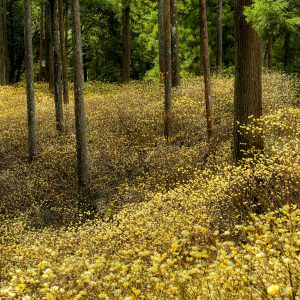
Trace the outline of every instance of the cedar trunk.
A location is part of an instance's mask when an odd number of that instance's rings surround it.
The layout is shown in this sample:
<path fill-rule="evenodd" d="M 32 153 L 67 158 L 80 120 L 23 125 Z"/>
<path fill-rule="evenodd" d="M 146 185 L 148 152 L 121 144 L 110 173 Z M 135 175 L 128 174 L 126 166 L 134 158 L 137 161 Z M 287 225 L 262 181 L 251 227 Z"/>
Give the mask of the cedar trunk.
<path fill-rule="evenodd" d="M 53 41 L 51 23 L 51 17 L 50 4 L 47 2 L 45 2 L 45 48 L 46 68 L 46 80 L 48 81 L 49 85 L 49 89 L 52 93 L 54 89 L 54 67 L 53 56 L 54 58 L 53 49 Z"/>
<path fill-rule="evenodd" d="M 250 156 L 245 152 L 253 148 L 257 151 L 263 150 L 263 142 L 261 136 L 254 136 L 250 134 L 243 133 L 243 128 L 241 127 L 251 124 L 253 118 L 259 118 L 262 114 L 262 83 L 261 79 L 262 67 L 262 57 L 259 37 L 251 25 L 247 23 L 243 11 L 245 6 L 249 6 L 252 4 L 252 0 L 235 0 L 235 20 L 236 42 L 236 66 L 235 83 L 234 106 L 234 158 L 236 162 L 240 161 L 241 159 Z"/>
<path fill-rule="evenodd" d="M 63 117 L 62 93 L 61 68 L 60 51 L 59 28 L 58 23 L 57 4 L 57 0 L 50 0 L 51 23 L 53 42 L 53 51 L 54 57 L 53 55 L 54 69 L 54 97 L 55 103 L 56 123 L 56 127 L 58 134 L 62 133 L 64 128 Z"/>
<path fill-rule="evenodd" d="M 43 52 L 44 44 L 43 46 L 44 36 L 44 2 L 41 2 L 41 11 L 40 28 L 40 41 L 39 58 L 39 81 L 42 82 L 43 80 Z"/>
<path fill-rule="evenodd" d="M 35 116 L 35 107 L 34 90 L 33 65 L 32 41 L 31 8 L 31 0 L 24 0 L 24 26 L 25 48 L 25 58 L 26 76 L 27 98 L 28 129 L 29 153 L 29 161 L 32 162 L 36 155 L 37 151 L 36 123 Z"/>
<path fill-rule="evenodd" d="M 164 80 L 164 135 L 167 140 L 172 134 L 172 94 L 171 90 L 172 86 L 172 68 L 171 45 L 171 29 L 170 6 L 170 0 L 164 0 L 163 5 L 163 18 L 164 40 L 164 58 L 165 68 L 163 76 Z"/>
<path fill-rule="evenodd" d="M 159 40 L 159 64 L 160 78 L 160 82 L 163 83 L 164 83 L 165 66 L 165 53 L 164 55 L 165 49 L 165 44 L 164 31 L 163 12 L 163 0 L 158 0 L 158 20 Z"/>
<path fill-rule="evenodd" d="M 171 22 L 171 37 L 172 57 L 172 86 L 175 87 L 180 85 L 180 81 L 179 60 L 179 47 L 178 28 L 177 7 L 177 0 L 170 0 L 170 4 Z"/>
<path fill-rule="evenodd" d="M 207 125 L 207 129 L 208 141 L 212 140 L 214 133 L 214 116 L 212 99 L 211 92 L 211 83 L 210 68 L 209 55 L 208 34 L 207 25 L 206 4 L 206 0 L 199 0 L 200 8 L 200 26 L 201 40 L 201 44 L 202 52 L 201 50 L 204 75 L 205 93 L 206 113 Z"/>
<path fill-rule="evenodd" d="M 88 152 L 87 143 L 86 124 L 86 120 L 84 104 L 84 87 L 82 51 L 81 29 L 80 27 L 79 0 L 72 0 L 71 3 L 72 15 L 73 47 L 74 69 L 74 89 L 75 111 L 76 134 L 77 156 L 77 161 L 78 183 L 80 188 L 86 187 L 88 183 L 89 168 L 88 167 Z"/>
<path fill-rule="evenodd" d="M 123 47 L 122 68 L 122 76 L 123 82 L 127 83 L 130 82 L 130 72 L 131 58 L 131 54 L 130 35 L 131 35 L 130 30 L 130 5 L 126 4 L 123 9 L 123 21 L 122 19 L 123 25 Z"/>
<path fill-rule="evenodd" d="M 66 106 L 69 102 L 68 78 L 68 64 L 67 53 L 66 46 L 67 48 L 65 37 L 65 30 L 64 15 L 64 11 L 63 0 L 58 0 L 58 4 L 59 22 L 60 42 L 61 57 L 62 67 L 62 75 L 63 91 L 63 95 L 64 103 Z"/>
<path fill-rule="evenodd" d="M 217 9 L 217 45 L 216 62 L 216 66 L 217 74 L 220 74 L 222 70 L 222 57 L 223 53 L 222 46 L 222 0 L 218 0 Z"/>

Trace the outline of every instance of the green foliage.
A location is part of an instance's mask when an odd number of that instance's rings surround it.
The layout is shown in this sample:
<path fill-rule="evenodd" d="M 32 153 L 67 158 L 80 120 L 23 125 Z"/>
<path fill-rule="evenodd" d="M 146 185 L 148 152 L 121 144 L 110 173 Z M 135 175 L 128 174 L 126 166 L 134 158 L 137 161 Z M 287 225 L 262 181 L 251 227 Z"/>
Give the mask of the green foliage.
<path fill-rule="evenodd" d="M 244 12 L 248 20 L 254 27 L 261 36 L 271 35 L 278 36 L 287 31 L 295 31 L 300 28 L 300 4 L 298 0 L 294 0 L 290 1 L 286 0 L 254 0 L 252 5 L 249 7 L 245 7 Z"/>

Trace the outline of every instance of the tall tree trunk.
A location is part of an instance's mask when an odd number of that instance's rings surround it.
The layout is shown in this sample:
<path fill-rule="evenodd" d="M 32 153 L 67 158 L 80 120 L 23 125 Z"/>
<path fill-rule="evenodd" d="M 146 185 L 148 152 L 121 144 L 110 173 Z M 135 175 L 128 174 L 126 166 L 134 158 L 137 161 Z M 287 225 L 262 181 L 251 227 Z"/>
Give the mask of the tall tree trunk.
<path fill-rule="evenodd" d="M 46 70 L 46 78 L 48 81 L 49 85 L 49 89 L 52 93 L 54 89 L 54 65 L 53 56 L 54 58 L 53 43 L 52 31 L 51 20 L 51 13 L 50 4 L 47 2 L 45 2 L 45 46 Z"/>
<path fill-rule="evenodd" d="M 216 62 L 216 66 L 217 74 L 220 74 L 222 70 L 222 47 L 222 0 L 218 0 L 217 9 L 217 45 Z"/>
<path fill-rule="evenodd" d="M 170 4 L 171 22 L 171 35 L 172 59 L 172 86 L 175 87 L 180 85 L 180 80 L 179 61 L 179 52 L 178 54 L 179 48 L 178 28 L 177 7 L 177 0 L 170 0 Z"/>
<path fill-rule="evenodd" d="M 0 85 L 6 84 L 5 83 L 5 69 L 4 60 L 5 62 L 4 55 L 4 42 L 3 25 L 3 8 L 2 1 L 4 0 L 0 0 Z"/>
<path fill-rule="evenodd" d="M 7 39 L 7 28 L 6 7 L 6 0 L 0 0 L 0 85 L 6 84 L 8 80 L 8 58 Z"/>
<path fill-rule="evenodd" d="M 3 38 L 4 56 L 4 68 L 5 66 L 4 75 L 5 76 L 4 78 L 6 85 L 8 82 L 9 74 L 8 61 L 9 63 L 8 50 L 8 45 L 7 26 L 7 13 L 6 4 L 7 0 L 3 0 L 2 5 L 3 3 L 3 8 L 2 12 L 3 16 Z"/>
<path fill-rule="evenodd" d="M 40 41 L 39 58 L 39 81 L 42 82 L 43 80 L 43 50 L 44 32 L 44 2 L 41 2 L 41 9 L 40 26 Z"/>
<path fill-rule="evenodd" d="M 267 56 L 268 60 L 267 62 L 268 68 L 271 72 L 272 68 L 272 62 L 273 46 L 273 38 L 271 35 L 268 40 L 268 47 L 267 45 L 268 49 L 267 47 L 268 51 L 268 55 Z"/>
<path fill-rule="evenodd" d="M 82 48 L 81 31 L 80 23 L 79 4 L 79 0 L 71 0 L 72 20 L 73 42 L 74 73 L 74 89 L 75 111 L 76 133 L 77 157 L 77 161 L 78 183 L 80 188 L 84 188 L 87 186 L 89 174 L 88 157 L 87 137 L 86 130 L 86 120 L 84 104 L 84 88 Z"/>
<path fill-rule="evenodd" d="M 172 90 L 171 92 L 172 84 L 172 68 L 171 45 L 171 25 L 170 4 L 170 0 L 164 0 L 163 5 L 163 12 L 164 46 L 164 56 L 165 68 L 163 77 L 164 79 L 164 124 L 165 122 L 164 131 L 164 135 L 167 140 L 172 134 Z"/>
<path fill-rule="evenodd" d="M 252 118 L 259 118 L 262 114 L 262 83 L 261 79 L 262 67 L 262 62 L 260 42 L 259 37 L 251 25 L 247 23 L 243 11 L 245 6 L 249 6 L 252 4 L 252 0 L 235 0 L 235 20 L 236 42 L 236 67 L 235 82 L 234 105 L 234 158 L 236 162 L 240 161 L 243 157 L 248 157 L 247 151 L 251 149 L 258 151 L 263 150 L 263 142 L 261 137 L 243 133 L 243 126 L 247 126 L 252 122 Z"/>
<path fill-rule="evenodd" d="M 10 21 L 9 30 L 9 50 L 10 48 L 9 55 L 9 62 L 10 66 L 9 75 L 9 83 L 14 83 L 15 81 L 15 69 L 16 71 L 15 64 L 15 45 L 14 26 L 14 0 L 10 0 L 9 11 L 9 23 Z"/>
<path fill-rule="evenodd" d="M 64 11 L 63 0 L 58 0 L 59 21 L 60 41 L 61 51 L 62 71 L 63 92 L 64 105 L 65 104 L 66 106 L 69 102 L 68 77 L 68 67 L 67 52 L 66 48 L 67 46 L 65 42 L 65 30 L 64 15 Z"/>
<path fill-rule="evenodd" d="M 123 27 L 123 46 L 122 67 L 122 76 L 123 82 L 127 83 L 130 82 L 130 75 L 131 55 L 131 51 L 130 38 L 131 34 L 130 29 L 130 6 L 128 2 L 129 1 L 125 1 L 123 5 L 123 15 L 122 19 Z"/>
<path fill-rule="evenodd" d="M 201 44 L 202 52 L 201 50 L 202 58 L 204 75 L 205 93 L 206 112 L 207 126 L 207 130 L 208 140 L 211 141 L 214 136 L 214 116 L 212 99 L 211 90 L 211 86 L 210 65 L 209 56 L 208 33 L 207 25 L 206 4 L 206 0 L 199 0 L 200 8 L 200 26 L 201 40 Z"/>
<path fill-rule="evenodd" d="M 160 78 L 160 82 L 163 83 L 164 83 L 165 66 L 165 53 L 164 55 L 165 49 L 165 43 L 164 30 L 163 11 L 163 1 L 165 0 L 158 0 L 158 20 L 159 40 L 159 64 Z"/>
<path fill-rule="evenodd" d="M 52 31 L 53 43 L 54 55 L 53 59 L 54 63 L 54 98 L 55 102 L 56 122 L 56 127 L 58 134 L 62 133 L 64 128 L 63 117 L 62 93 L 61 68 L 60 50 L 59 29 L 58 23 L 57 4 L 57 0 L 50 0 L 51 23 Z"/>
<path fill-rule="evenodd" d="M 35 157 L 37 153 L 37 142 L 36 131 L 35 108 L 34 90 L 33 63 L 32 42 L 31 7 L 31 0 L 24 0 L 24 25 L 25 47 L 25 55 L 26 75 L 27 97 L 28 128 L 29 152 L 29 161 L 32 162 Z"/>

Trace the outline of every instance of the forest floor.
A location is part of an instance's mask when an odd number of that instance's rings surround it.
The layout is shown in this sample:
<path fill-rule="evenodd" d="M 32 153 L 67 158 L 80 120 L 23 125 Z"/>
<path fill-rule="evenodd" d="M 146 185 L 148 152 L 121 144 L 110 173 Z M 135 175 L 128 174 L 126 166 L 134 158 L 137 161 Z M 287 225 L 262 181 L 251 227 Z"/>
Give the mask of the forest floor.
<path fill-rule="evenodd" d="M 263 82 L 264 116 L 255 126 L 244 129 L 254 134 L 262 134 L 265 142 L 265 152 L 237 166 L 232 164 L 233 78 L 213 78 L 213 98 L 216 106 L 217 146 L 214 152 L 208 155 L 207 145 L 203 79 L 191 78 L 182 81 L 182 87 L 174 89 L 174 125 L 172 138 L 167 143 L 163 137 L 163 102 L 161 85 L 154 83 L 134 82 L 128 85 L 115 85 L 95 82 L 86 84 L 85 93 L 87 115 L 90 170 L 90 188 L 86 196 L 97 205 L 97 216 L 92 220 L 82 223 L 78 217 L 75 143 L 73 98 L 65 111 L 65 133 L 58 137 L 55 130 L 54 101 L 45 84 L 36 85 L 38 144 L 38 158 L 32 165 L 27 164 L 27 128 L 25 87 L 21 86 L 1 87 L 0 96 L 0 299 L 210 299 L 298 299 L 300 295 L 300 181 L 300 129 L 299 82 L 286 74 L 264 74 Z M 249 214 L 259 209 L 264 215 Z"/>

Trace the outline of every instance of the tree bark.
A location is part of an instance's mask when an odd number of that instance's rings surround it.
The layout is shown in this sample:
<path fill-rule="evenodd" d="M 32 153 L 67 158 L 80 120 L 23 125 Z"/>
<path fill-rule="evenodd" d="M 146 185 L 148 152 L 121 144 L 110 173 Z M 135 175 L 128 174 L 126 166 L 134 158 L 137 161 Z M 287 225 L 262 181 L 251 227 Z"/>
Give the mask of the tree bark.
<path fill-rule="evenodd" d="M 221 74 L 222 68 L 222 56 L 223 52 L 222 49 L 222 0 L 218 0 L 217 9 L 217 44 L 216 63 L 216 68 L 217 74 Z"/>
<path fill-rule="evenodd" d="M 131 55 L 131 51 L 130 38 L 131 34 L 130 29 L 130 6 L 126 1 L 123 8 L 123 15 L 122 19 L 123 25 L 123 46 L 122 67 L 122 76 L 123 82 L 127 83 L 130 82 L 130 75 Z"/>
<path fill-rule="evenodd" d="M 45 46 L 46 70 L 46 80 L 48 81 L 49 85 L 49 89 L 52 93 L 54 89 L 54 63 L 53 59 L 54 55 L 53 50 L 53 41 L 51 23 L 51 17 L 50 4 L 47 2 L 45 2 Z"/>
<path fill-rule="evenodd" d="M 251 25 L 247 23 L 243 11 L 245 6 L 249 6 L 252 4 L 252 0 L 235 0 L 235 20 L 236 42 L 236 67 L 235 82 L 234 105 L 234 159 L 237 163 L 243 158 L 251 156 L 253 155 L 246 152 L 251 149 L 252 149 L 256 152 L 263 150 L 263 142 L 261 136 L 255 136 L 244 132 L 243 127 L 253 123 L 252 118 L 256 119 L 262 117 L 262 83 L 261 79 L 262 67 L 262 57 L 259 37 Z"/>
<path fill-rule="evenodd" d="M 7 84 L 8 80 L 8 57 L 7 38 L 7 28 L 6 7 L 6 0 L 0 0 L 0 85 Z"/>
<path fill-rule="evenodd" d="M 268 40 L 268 57 L 267 55 L 268 59 L 267 62 L 268 68 L 271 72 L 272 68 L 272 62 L 273 46 L 273 38 L 271 35 Z"/>
<path fill-rule="evenodd" d="M 180 79 L 179 58 L 179 47 L 178 28 L 177 7 L 177 0 L 170 0 L 170 4 L 171 22 L 171 30 L 172 38 L 171 36 L 172 57 L 172 86 L 175 87 L 180 85 Z"/>
<path fill-rule="evenodd" d="M 170 4 L 170 0 L 164 0 L 163 5 L 163 12 L 164 46 L 164 56 L 165 68 L 163 76 L 164 80 L 164 125 L 165 123 L 164 130 L 164 135 L 166 139 L 170 138 L 172 134 L 172 90 L 171 92 L 172 84 L 172 68 L 171 45 L 171 27 Z"/>
<path fill-rule="evenodd" d="M 25 47 L 25 55 L 26 75 L 27 97 L 27 103 L 28 125 L 28 130 L 29 152 L 29 161 L 32 162 L 36 156 L 37 152 L 36 122 L 35 115 L 35 109 L 34 88 L 33 65 L 32 41 L 31 8 L 31 0 L 24 0 L 24 25 Z"/>
<path fill-rule="evenodd" d="M 67 48 L 65 37 L 65 30 L 64 15 L 64 11 L 63 0 L 58 0 L 59 23 L 60 39 L 61 52 L 62 72 L 63 93 L 64 104 L 67 105 L 69 102 L 68 77 L 68 64 L 67 53 L 66 46 Z"/>
<path fill-rule="evenodd" d="M 89 171 L 88 160 L 87 133 L 86 135 L 86 120 L 84 104 L 84 87 L 82 49 L 81 30 L 80 23 L 79 4 L 79 0 L 71 0 L 72 20 L 73 42 L 74 73 L 74 89 L 75 111 L 76 133 L 77 157 L 77 162 L 78 182 L 79 188 L 85 188 L 88 184 Z"/>
<path fill-rule="evenodd" d="M 214 116 L 212 99 L 211 90 L 211 84 L 210 67 L 209 56 L 208 33 L 207 25 L 206 4 L 206 0 L 199 0 L 200 8 L 200 26 L 201 40 L 201 44 L 202 52 L 201 50 L 204 75 L 205 93 L 206 112 L 207 126 L 207 132 L 208 140 L 211 141 L 214 136 Z"/>
<path fill-rule="evenodd" d="M 42 82 L 43 80 L 43 48 L 44 38 L 44 2 L 41 2 L 41 7 L 40 24 L 40 41 L 39 58 L 39 81 Z"/>
<path fill-rule="evenodd" d="M 165 66 L 165 53 L 164 55 L 165 49 L 165 43 L 164 30 L 163 11 L 163 1 L 165 0 L 158 0 L 158 20 L 159 40 L 159 62 L 160 82 L 163 83 L 164 83 L 164 76 L 166 67 Z"/>
<path fill-rule="evenodd" d="M 62 133 L 64 129 L 63 116 L 62 93 L 61 69 L 60 47 L 59 32 L 58 20 L 57 9 L 57 0 L 50 0 L 51 24 L 53 41 L 54 57 L 53 55 L 54 69 L 54 98 L 55 102 L 56 122 L 56 127 L 58 134 Z"/>
<path fill-rule="evenodd" d="M 10 66 L 9 75 L 9 83 L 14 83 L 15 81 L 15 69 L 16 71 L 15 62 L 15 44 L 14 17 L 14 0 L 10 0 L 9 11 L 9 18 L 10 22 L 9 29 L 9 50 L 10 48 L 9 55 L 9 62 Z"/>

